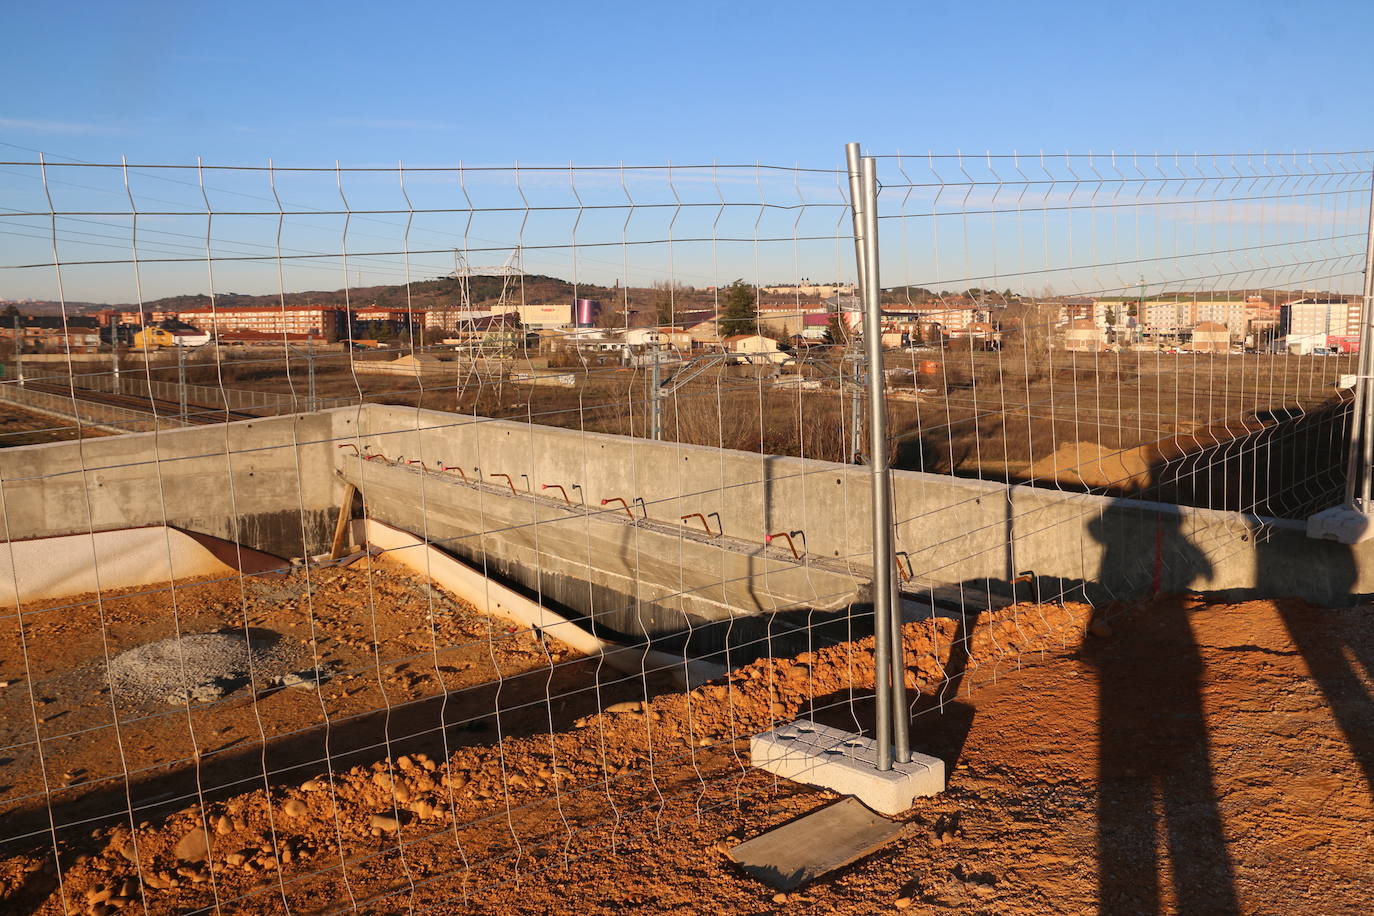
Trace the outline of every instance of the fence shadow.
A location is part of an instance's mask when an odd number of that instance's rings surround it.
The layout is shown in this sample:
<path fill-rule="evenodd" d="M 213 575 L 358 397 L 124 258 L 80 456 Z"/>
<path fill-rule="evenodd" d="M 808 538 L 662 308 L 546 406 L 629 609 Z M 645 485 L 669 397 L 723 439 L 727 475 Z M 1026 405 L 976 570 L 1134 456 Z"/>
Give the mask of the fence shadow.
<path fill-rule="evenodd" d="M 573 729 L 575 721 L 620 700 L 646 700 L 678 688 L 666 672 L 644 678 L 603 670 L 588 682 L 584 667 L 576 671 L 562 665 L 549 683 L 550 669 L 541 668 L 463 690 L 416 699 L 262 742 L 246 742 L 188 763 L 180 763 L 125 782 L 118 781 L 66 799 L 37 804 L 5 813 L 5 826 L 13 838 L 0 846 L 10 856 L 30 845 L 53 855 L 52 843 L 60 844 L 63 870 L 78 856 L 98 853 L 106 841 L 103 828 L 128 823 L 131 806 L 137 820 L 157 823 L 201 801 L 212 802 L 264 787 L 265 781 L 274 787 L 294 785 L 325 770 L 325 757 L 334 772 L 404 754 L 424 753 L 439 760 L 460 747 L 491 745 L 501 740 Z M 42 869 L 28 873 L 0 904 L 0 913 L 34 912 L 23 901 L 41 901 L 51 893 L 56 880 L 53 871 Z M 547 707 L 540 701 L 511 709 L 498 706 L 502 691 L 519 691 L 524 681 L 538 696 L 548 692 L 560 700 Z"/>

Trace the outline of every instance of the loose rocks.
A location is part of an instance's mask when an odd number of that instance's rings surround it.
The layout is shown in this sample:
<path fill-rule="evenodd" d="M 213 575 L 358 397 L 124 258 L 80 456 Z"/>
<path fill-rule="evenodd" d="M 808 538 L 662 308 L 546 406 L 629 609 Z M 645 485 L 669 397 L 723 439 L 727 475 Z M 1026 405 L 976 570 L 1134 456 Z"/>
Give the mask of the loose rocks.
<path fill-rule="evenodd" d="M 194 828 L 182 837 L 177 843 L 174 849 L 174 853 L 177 858 L 186 862 L 198 862 L 203 861 L 207 858 L 209 850 L 209 841 L 208 836 L 203 828 Z"/>

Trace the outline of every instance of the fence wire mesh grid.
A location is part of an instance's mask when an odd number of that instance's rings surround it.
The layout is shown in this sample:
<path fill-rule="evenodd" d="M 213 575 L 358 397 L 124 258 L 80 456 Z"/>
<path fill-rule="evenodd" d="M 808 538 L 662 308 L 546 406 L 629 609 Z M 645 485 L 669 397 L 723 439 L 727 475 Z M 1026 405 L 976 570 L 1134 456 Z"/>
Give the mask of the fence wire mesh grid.
<path fill-rule="evenodd" d="M 860 288 L 850 170 L 761 164 L 301 167 L 15 161 L 0 163 L 0 284 L 33 292 L 4 319 L 0 511 L 7 543 L 0 622 L 0 843 L 6 848 L 5 899 L 27 912 L 401 912 L 541 909 L 522 888 L 636 856 L 722 817 L 795 811 L 800 790 L 750 767 L 750 738 L 800 718 L 870 737 L 890 695 L 913 746 L 946 759 L 969 693 L 1036 664 L 1057 664 L 1126 607 L 1192 591 L 1337 603 L 1366 590 L 1351 546 L 1305 539 L 1306 519 L 1335 505 L 1362 514 L 1368 501 L 1367 326 L 1371 153 L 1273 155 L 878 155 L 868 284 Z M 891 689 L 873 651 L 890 637 L 898 651 Z M 891 523 L 874 525 L 873 494 L 891 502 Z M 945 810 L 936 838 L 957 832 Z"/>

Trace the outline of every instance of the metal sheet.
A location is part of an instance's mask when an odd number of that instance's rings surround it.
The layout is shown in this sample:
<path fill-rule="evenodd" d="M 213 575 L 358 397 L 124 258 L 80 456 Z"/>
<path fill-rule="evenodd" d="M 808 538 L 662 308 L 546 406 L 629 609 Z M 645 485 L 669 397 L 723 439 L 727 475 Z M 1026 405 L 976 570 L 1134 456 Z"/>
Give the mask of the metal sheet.
<path fill-rule="evenodd" d="M 854 798 L 846 798 L 730 849 L 729 855 L 746 873 L 779 890 L 790 891 L 874 852 L 900 835 L 906 826 L 875 813 Z"/>

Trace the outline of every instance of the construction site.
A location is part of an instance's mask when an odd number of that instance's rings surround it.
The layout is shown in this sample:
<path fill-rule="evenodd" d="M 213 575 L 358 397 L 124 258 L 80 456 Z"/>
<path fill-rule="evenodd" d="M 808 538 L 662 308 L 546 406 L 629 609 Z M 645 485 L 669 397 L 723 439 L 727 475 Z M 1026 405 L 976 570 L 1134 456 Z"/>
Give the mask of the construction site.
<path fill-rule="evenodd" d="M 854 146 L 835 177 L 846 271 L 859 281 L 844 340 L 774 359 L 723 333 L 715 350 L 555 364 L 423 344 L 383 351 L 211 346 L 193 360 L 178 351 L 37 361 L 0 381 L 0 883 L 0 911 L 29 914 L 718 912 L 1203 913 L 1364 913 L 1374 907 L 1367 871 L 1374 846 L 1373 542 L 1367 538 L 1374 417 L 1370 347 L 1344 353 L 1073 351 L 1054 346 L 1053 327 L 1001 326 L 998 346 L 883 347 L 882 292 L 914 283 L 885 220 L 908 218 L 900 173 Z M 1370 301 L 1367 216 L 1339 210 L 1363 232 L 1294 238 L 1237 281 L 1227 258 L 1204 246 L 1146 260 L 1168 283 L 1180 259 L 1199 271 L 1198 290 L 1362 283 Z M 1121 294 L 1098 264 L 1064 266 L 1077 291 Z M 1221 177 L 1207 194 L 1242 198 L 1248 187 Z M 1369 204 L 1369 170 L 1344 190 Z M 977 195 L 982 176 L 938 183 Z M 946 216 L 979 217 L 968 197 Z M 796 222 L 775 240 L 801 246 Z"/>

